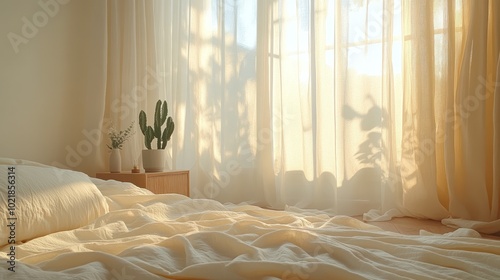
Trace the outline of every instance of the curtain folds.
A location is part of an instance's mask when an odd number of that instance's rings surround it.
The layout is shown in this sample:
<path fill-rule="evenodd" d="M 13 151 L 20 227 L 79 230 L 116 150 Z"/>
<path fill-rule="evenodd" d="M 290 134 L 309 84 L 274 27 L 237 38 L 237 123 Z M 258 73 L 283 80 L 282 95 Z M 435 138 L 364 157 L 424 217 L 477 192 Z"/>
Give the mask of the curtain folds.
<path fill-rule="evenodd" d="M 488 233 L 500 231 L 500 133 L 500 76 L 499 1 L 446 0 L 436 1 L 415 0 L 303 1 L 266 1 L 192 0 L 188 1 L 108 1 L 108 77 L 106 117 L 123 126 L 137 119 L 139 109 L 150 110 L 158 98 L 167 99 L 176 127 L 169 149 L 171 168 L 191 170 L 191 197 L 209 198 L 232 203 L 251 203 L 270 208 L 319 208 L 334 214 L 359 215 L 365 213 L 366 220 L 380 220 L 403 215 L 441 220 L 448 225 L 472 227 Z M 137 160 L 142 148 L 142 137 L 140 130 L 126 154 L 129 160 Z"/>
<path fill-rule="evenodd" d="M 141 163 L 141 151 L 143 147 L 143 137 L 138 125 L 138 118 L 140 110 L 146 110 L 150 117 L 153 113 L 157 99 L 167 100 L 170 109 L 172 109 L 172 98 L 169 94 L 171 87 L 170 61 L 168 61 L 164 51 L 168 38 L 165 38 L 169 26 L 161 10 L 165 4 L 161 1 L 121 1 L 109 0 L 107 4 L 107 67 L 105 108 L 104 117 L 102 121 L 102 131 L 106 133 L 111 126 L 120 131 L 125 129 L 134 122 L 135 135 L 127 141 L 121 152 L 124 170 L 131 170 L 133 166 Z M 106 161 L 109 156 L 107 152 L 107 146 L 102 142 L 101 149 L 101 157 Z M 173 149 L 169 145 L 166 150 L 171 154 Z M 171 157 L 169 163 L 171 167 Z"/>

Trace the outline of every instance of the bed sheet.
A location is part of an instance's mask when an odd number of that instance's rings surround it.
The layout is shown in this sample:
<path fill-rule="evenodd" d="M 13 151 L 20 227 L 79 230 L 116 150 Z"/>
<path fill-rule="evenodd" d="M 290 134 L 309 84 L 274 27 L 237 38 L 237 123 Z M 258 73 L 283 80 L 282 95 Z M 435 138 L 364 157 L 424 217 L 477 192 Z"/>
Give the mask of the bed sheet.
<path fill-rule="evenodd" d="M 109 212 L 88 225 L 77 229 L 53 233 L 16 246 L 16 261 L 15 272 L 8 270 L 9 245 L 1 248 L 0 279 L 242 279 L 500 279 L 500 241 L 477 238 L 474 231 L 460 231 L 454 236 L 407 236 L 389 232 L 346 216 L 329 216 L 319 211 L 312 210 L 305 213 L 269 210 L 249 205 L 222 204 L 213 200 L 193 199 L 177 194 L 157 195 L 128 183 L 91 179 L 108 200 Z"/>

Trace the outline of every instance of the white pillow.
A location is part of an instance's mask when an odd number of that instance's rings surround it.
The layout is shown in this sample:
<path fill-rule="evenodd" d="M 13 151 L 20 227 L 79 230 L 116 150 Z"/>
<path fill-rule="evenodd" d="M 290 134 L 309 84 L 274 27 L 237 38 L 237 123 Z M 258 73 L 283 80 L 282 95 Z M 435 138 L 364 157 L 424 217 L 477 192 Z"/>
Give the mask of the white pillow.
<path fill-rule="evenodd" d="M 0 158 L 0 165 L 25 165 L 43 167 L 51 167 L 51 166 L 36 162 L 22 159 L 5 158 L 1 157 Z"/>
<path fill-rule="evenodd" d="M 104 197 L 86 174 L 74 171 L 59 169 L 54 167 L 25 165 L 0 165 L 0 246 L 15 241 L 20 242 L 59 231 L 74 229 L 88 224 L 98 217 L 108 212 L 108 206 Z"/>

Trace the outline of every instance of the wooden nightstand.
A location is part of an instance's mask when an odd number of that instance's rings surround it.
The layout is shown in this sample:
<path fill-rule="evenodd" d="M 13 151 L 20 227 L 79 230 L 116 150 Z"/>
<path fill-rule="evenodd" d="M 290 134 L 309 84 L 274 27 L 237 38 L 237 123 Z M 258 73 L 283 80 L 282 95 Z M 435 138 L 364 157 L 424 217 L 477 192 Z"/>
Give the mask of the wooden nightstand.
<path fill-rule="evenodd" d="M 133 183 L 138 186 L 149 190 L 156 194 L 175 193 L 181 194 L 189 196 L 189 171 L 171 171 L 169 172 L 136 173 L 127 172 L 117 173 L 102 172 L 96 174 L 96 178 L 107 180 L 114 180 Z"/>

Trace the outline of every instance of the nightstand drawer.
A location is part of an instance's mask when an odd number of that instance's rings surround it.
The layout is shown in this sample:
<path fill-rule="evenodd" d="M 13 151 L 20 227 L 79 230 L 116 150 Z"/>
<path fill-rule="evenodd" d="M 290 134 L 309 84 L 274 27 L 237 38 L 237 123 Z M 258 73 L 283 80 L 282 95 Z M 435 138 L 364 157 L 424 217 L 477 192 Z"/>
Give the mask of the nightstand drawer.
<path fill-rule="evenodd" d="M 189 196 L 189 171 L 172 171 L 170 172 L 135 173 L 126 172 L 120 173 L 114 173 L 104 172 L 96 174 L 96 178 L 107 180 L 115 180 L 125 182 L 129 182 L 140 187 L 145 188 L 156 194 L 173 193 L 177 193 Z"/>

